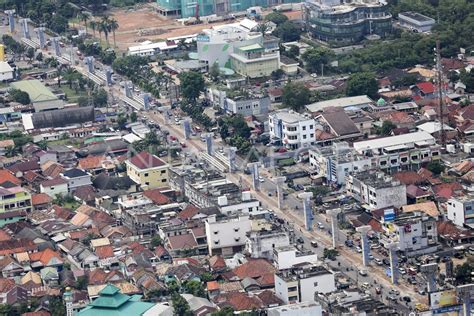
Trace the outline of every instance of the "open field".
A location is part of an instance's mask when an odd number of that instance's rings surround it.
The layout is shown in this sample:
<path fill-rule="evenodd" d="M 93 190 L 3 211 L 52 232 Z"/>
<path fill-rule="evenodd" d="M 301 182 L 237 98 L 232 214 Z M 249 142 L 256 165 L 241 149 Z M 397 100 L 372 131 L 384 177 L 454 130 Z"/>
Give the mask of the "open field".
<path fill-rule="evenodd" d="M 136 9 L 113 9 L 110 13 L 118 22 L 119 28 L 116 32 L 116 40 L 118 48 L 124 51 L 130 46 L 136 45 L 141 42 L 148 40 L 154 41 L 165 40 L 166 38 L 194 34 L 198 33 L 204 29 L 217 25 L 225 24 L 230 22 L 226 22 L 207 24 L 202 24 L 189 26 L 185 26 L 173 18 L 164 17 L 157 13 L 153 5 L 148 4 Z M 285 12 L 290 19 L 301 19 L 301 11 Z M 264 13 L 272 12 L 269 10 Z"/>

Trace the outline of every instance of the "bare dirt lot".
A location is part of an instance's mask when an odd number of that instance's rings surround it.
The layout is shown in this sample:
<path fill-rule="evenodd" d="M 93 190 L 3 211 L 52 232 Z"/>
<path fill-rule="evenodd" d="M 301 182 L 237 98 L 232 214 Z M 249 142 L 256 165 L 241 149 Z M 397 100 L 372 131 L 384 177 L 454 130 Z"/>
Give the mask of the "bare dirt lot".
<path fill-rule="evenodd" d="M 121 50 L 125 50 L 129 47 L 137 44 L 146 40 L 156 41 L 163 40 L 170 37 L 175 37 L 194 34 L 198 33 L 204 29 L 217 25 L 225 24 L 229 22 L 185 26 L 175 19 L 161 16 L 152 4 L 147 4 L 135 9 L 115 9 L 109 13 L 118 21 L 119 28 L 116 32 L 116 39 L 117 45 Z M 285 13 L 290 19 L 297 19 L 301 18 L 301 11 L 294 11 Z"/>

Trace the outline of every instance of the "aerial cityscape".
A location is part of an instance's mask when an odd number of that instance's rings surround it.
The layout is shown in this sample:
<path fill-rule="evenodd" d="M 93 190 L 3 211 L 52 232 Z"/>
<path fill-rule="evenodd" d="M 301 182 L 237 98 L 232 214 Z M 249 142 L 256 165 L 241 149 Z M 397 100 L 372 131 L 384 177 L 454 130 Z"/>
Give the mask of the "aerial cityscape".
<path fill-rule="evenodd" d="M 0 0 L 0 316 L 325 316 L 415 315 L 474 316 L 474 1 L 466 0 L 197 0 Z"/>

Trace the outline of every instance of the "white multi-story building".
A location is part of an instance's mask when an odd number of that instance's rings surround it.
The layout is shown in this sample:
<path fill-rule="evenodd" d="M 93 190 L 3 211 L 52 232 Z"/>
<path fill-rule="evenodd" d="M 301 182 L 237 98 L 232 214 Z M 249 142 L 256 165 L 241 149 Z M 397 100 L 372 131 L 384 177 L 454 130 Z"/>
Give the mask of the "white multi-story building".
<path fill-rule="evenodd" d="M 297 149 L 303 147 L 308 147 L 315 143 L 315 138 L 316 124 L 313 118 L 309 115 L 302 115 L 291 110 L 283 110 L 274 112 L 269 115 L 269 127 L 270 137 L 273 139 L 280 139 L 285 146 L 290 149 Z"/>
<path fill-rule="evenodd" d="M 452 221 L 456 225 L 462 227 L 465 225 L 470 226 L 472 229 L 474 226 L 474 194 L 464 196 L 460 197 L 453 197 L 447 201 L 447 213 L 448 219 Z"/>
<path fill-rule="evenodd" d="M 263 211 L 259 200 L 252 198 L 250 192 L 244 191 L 241 196 L 241 198 L 229 200 L 226 195 L 218 197 L 217 203 L 219 211 L 223 214 L 227 216 L 238 214 L 251 215 L 255 215 Z"/>
<path fill-rule="evenodd" d="M 207 218 L 206 220 L 205 227 L 209 252 L 210 256 L 218 254 L 225 256 L 231 256 L 236 253 L 242 251 L 246 245 L 247 235 L 252 229 L 251 222 L 248 215 L 244 215 L 231 218 L 226 218 L 222 220 L 218 220 L 215 215 Z"/>
<path fill-rule="evenodd" d="M 438 239 L 436 219 L 421 212 L 409 212 L 397 215 L 395 219 L 387 221 L 382 220 L 384 232 L 379 239 L 384 246 L 392 242 L 398 244 L 398 250 L 410 256 L 419 255 L 433 252 L 438 249 Z"/>
<path fill-rule="evenodd" d="M 379 209 L 392 206 L 395 207 L 400 207 L 407 204 L 406 186 L 399 181 L 395 180 L 391 177 L 379 172 L 380 173 L 361 173 L 354 175 L 349 175 L 346 180 L 346 192 L 356 200 L 364 205 L 367 209 Z"/>
<path fill-rule="evenodd" d="M 311 264 L 301 265 L 290 270 L 281 271 L 275 274 L 275 294 L 286 304 L 301 302 L 315 302 L 315 294 L 320 293 L 326 294 L 336 290 L 334 273 L 321 266 L 316 266 Z"/>
<path fill-rule="evenodd" d="M 274 257 L 274 251 L 276 247 L 289 246 L 290 244 L 290 239 L 287 232 L 279 230 L 262 230 L 258 231 L 252 231 L 248 233 L 247 238 L 246 249 L 252 258 L 265 258 L 271 261 Z"/>
<path fill-rule="evenodd" d="M 316 254 L 311 251 L 300 251 L 295 247 L 291 245 L 286 246 L 284 245 L 278 245 L 273 252 L 273 259 L 275 267 L 280 270 L 284 270 L 289 269 L 296 265 L 303 263 L 317 263 L 318 258 Z"/>
<path fill-rule="evenodd" d="M 335 144 L 329 148 L 321 147 L 323 148 L 316 148 L 316 147 L 309 149 L 309 162 L 311 166 L 321 177 L 325 178 L 328 183 L 333 183 L 341 185 L 345 183 L 346 177 L 350 174 L 367 171 L 371 168 L 371 158 L 359 155 L 345 142 Z"/>

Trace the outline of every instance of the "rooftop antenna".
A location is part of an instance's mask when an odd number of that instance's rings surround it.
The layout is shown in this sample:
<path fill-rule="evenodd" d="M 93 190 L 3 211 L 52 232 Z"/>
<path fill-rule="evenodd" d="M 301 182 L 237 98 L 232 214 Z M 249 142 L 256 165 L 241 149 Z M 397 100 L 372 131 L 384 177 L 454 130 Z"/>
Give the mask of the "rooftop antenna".
<path fill-rule="evenodd" d="M 442 148 L 446 148 L 446 136 L 444 126 L 444 122 L 443 89 L 443 82 L 442 77 L 443 77 L 441 60 L 440 49 L 440 43 L 439 38 L 436 42 L 436 46 L 435 50 L 436 56 L 436 73 L 437 71 L 436 77 L 439 102 L 439 110 L 440 132 L 440 140 Z"/>

